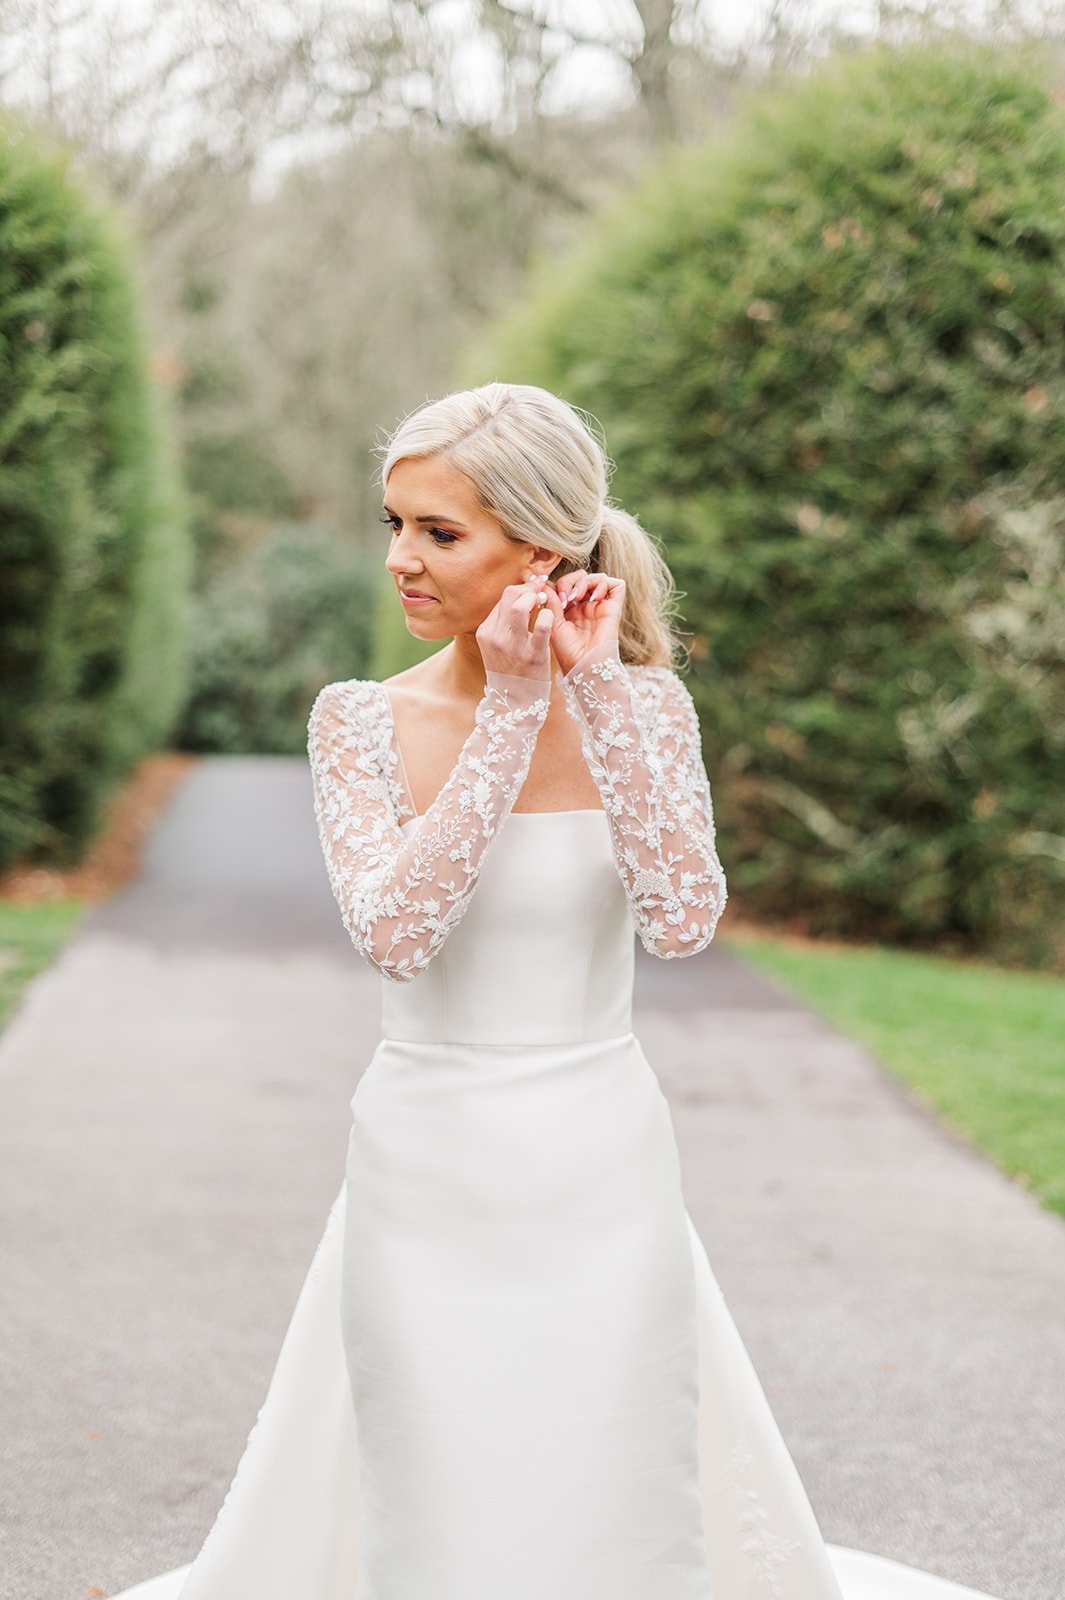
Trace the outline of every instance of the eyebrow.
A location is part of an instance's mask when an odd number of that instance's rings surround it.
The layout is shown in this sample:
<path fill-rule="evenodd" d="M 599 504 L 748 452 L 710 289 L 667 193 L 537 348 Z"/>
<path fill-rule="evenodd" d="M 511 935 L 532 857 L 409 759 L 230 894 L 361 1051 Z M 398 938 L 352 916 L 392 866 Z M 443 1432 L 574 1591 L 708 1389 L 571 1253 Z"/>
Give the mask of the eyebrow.
<path fill-rule="evenodd" d="M 460 521 L 446 514 L 423 515 L 410 520 L 421 523 L 431 523 L 446 522 L 465 531 L 468 531 Z M 399 516 L 385 503 L 382 508 L 389 516 Z"/>

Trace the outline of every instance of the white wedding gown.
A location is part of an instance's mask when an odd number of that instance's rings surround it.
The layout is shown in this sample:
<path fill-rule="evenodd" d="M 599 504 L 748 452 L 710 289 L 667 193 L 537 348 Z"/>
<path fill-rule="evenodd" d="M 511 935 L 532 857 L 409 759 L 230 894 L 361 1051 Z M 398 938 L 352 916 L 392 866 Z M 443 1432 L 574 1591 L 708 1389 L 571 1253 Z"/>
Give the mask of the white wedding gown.
<path fill-rule="evenodd" d="M 316 814 L 331 884 L 354 945 L 382 976 L 382 1038 L 354 1093 L 347 1165 L 234 1481 L 195 1561 L 125 1593 L 129 1600 L 621 1600 L 957 1600 L 975 1593 L 880 1558 L 826 1544 L 685 1207 L 668 1105 L 632 1028 L 634 926 L 647 950 L 669 959 L 708 945 L 727 899 L 694 707 L 684 683 L 668 669 L 623 667 L 615 656 L 582 663 L 560 681 L 603 807 L 546 813 L 514 810 L 548 706 L 545 683 L 490 672 L 474 728 L 445 787 L 423 817 L 414 812 L 385 686 L 363 679 L 326 686 L 314 704 L 308 728 Z"/>

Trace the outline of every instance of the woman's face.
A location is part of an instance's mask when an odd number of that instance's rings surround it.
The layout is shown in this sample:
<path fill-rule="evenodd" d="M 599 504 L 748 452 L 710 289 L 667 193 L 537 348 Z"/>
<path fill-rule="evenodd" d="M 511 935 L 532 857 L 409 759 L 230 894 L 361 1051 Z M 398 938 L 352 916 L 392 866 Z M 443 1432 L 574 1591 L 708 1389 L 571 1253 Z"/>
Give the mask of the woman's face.
<path fill-rule="evenodd" d="M 419 638 L 432 639 L 473 632 L 493 609 L 506 585 L 524 582 L 530 572 L 550 573 L 560 558 L 546 549 L 507 539 L 498 521 L 480 506 L 472 480 L 448 462 L 434 457 L 400 459 L 389 472 L 384 497 L 384 519 L 391 522 L 393 530 L 385 563 L 401 593 L 428 595 L 428 601 L 401 601 L 409 630 Z"/>

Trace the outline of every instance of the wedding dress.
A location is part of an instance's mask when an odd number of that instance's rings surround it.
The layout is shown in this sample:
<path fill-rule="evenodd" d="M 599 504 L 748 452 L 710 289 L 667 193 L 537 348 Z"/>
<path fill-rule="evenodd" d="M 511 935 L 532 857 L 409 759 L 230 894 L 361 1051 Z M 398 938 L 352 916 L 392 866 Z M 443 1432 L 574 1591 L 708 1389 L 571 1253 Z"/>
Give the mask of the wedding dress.
<path fill-rule="evenodd" d="M 307 727 L 315 812 L 330 883 L 353 946 L 382 976 L 382 1038 L 355 1089 L 346 1168 L 236 1475 L 196 1560 L 128 1592 L 127 1600 L 876 1600 L 945 1600 L 975 1593 L 873 1556 L 826 1544 L 686 1209 L 668 1106 L 632 1027 L 634 929 L 647 952 L 669 960 L 708 946 L 727 899 L 694 702 L 669 668 L 626 666 L 611 655 L 583 660 L 559 680 L 603 805 L 561 812 L 514 811 L 548 707 L 548 683 L 490 671 L 474 725 L 448 782 L 423 816 L 414 809 L 386 686 L 366 679 L 329 684 L 317 695 Z"/>

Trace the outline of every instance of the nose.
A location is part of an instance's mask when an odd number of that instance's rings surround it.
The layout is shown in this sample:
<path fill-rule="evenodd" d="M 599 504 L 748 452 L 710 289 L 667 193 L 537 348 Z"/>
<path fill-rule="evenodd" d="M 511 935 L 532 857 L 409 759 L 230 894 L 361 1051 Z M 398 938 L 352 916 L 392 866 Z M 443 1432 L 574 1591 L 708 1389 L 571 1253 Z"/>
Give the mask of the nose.
<path fill-rule="evenodd" d="M 403 532 L 394 535 L 385 562 L 386 568 L 394 577 L 403 574 L 419 574 L 424 571 L 424 562 L 415 554 L 407 555 L 407 546 Z"/>

